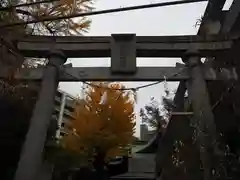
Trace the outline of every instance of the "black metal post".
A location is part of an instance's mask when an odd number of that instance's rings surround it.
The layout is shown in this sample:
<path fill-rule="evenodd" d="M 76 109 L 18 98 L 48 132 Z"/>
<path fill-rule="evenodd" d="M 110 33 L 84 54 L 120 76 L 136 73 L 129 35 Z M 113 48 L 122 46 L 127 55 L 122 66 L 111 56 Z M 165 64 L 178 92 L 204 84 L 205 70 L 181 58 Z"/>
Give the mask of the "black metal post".
<path fill-rule="evenodd" d="M 61 51 L 52 51 L 49 56 L 49 62 L 46 67 L 44 76 L 42 80 L 42 84 L 41 89 L 38 100 L 35 107 L 28 132 L 26 136 L 25 142 L 23 146 L 20 159 L 17 170 L 15 176 L 15 180 L 36 180 L 39 172 L 42 161 L 42 154 L 46 138 L 48 127 L 50 123 L 54 105 L 55 95 L 59 81 L 58 80 L 59 67 L 66 62 L 66 58 Z"/>
<path fill-rule="evenodd" d="M 214 152 L 216 145 L 216 140 L 217 138 L 216 133 L 216 129 L 214 119 L 214 117 L 210 103 L 206 83 L 203 77 L 203 73 L 202 71 L 200 58 L 198 52 L 195 50 L 190 50 L 186 55 L 185 61 L 189 69 L 190 79 L 188 82 L 188 91 L 189 97 L 191 101 L 194 113 L 194 120 L 196 128 L 197 134 L 197 139 L 199 143 L 201 160 L 203 165 L 204 173 L 204 180 L 209 180 L 213 179 L 213 168 Z"/>

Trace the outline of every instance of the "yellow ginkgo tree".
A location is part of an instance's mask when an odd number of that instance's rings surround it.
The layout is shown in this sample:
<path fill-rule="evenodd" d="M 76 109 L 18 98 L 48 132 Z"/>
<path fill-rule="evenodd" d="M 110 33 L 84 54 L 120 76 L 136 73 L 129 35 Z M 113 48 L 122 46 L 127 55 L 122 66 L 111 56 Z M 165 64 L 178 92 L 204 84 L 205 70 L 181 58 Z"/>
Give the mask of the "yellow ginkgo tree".
<path fill-rule="evenodd" d="M 123 149 L 129 145 L 132 141 L 135 128 L 134 99 L 132 93 L 120 90 L 116 90 L 124 88 L 124 86 L 118 83 L 92 83 L 85 91 L 85 98 L 80 100 L 76 104 L 74 114 L 75 120 L 71 121 L 68 127 L 67 134 L 63 139 L 64 147 L 73 151 L 83 153 L 83 152 L 91 158 L 96 157 L 100 158 L 102 162 L 107 160 L 112 157 L 123 153 Z"/>
<path fill-rule="evenodd" d="M 54 0 L 50 1 L 20 0 L 2 0 L 0 4 L 1 12 L 0 10 L 1 34 L 3 38 L 2 42 L 1 51 L 2 56 L 6 59 L 5 63 L 4 58 L 0 60 L 1 67 L 5 68 L 11 68 L 13 71 L 23 66 L 26 67 L 35 67 L 39 65 L 44 65 L 48 62 L 44 59 L 40 58 L 25 58 L 15 50 L 14 43 L 11 42 L 12 39 L 21 37 L 25 35 L 52 35 L 50 36 L 82 35 L 88 32 L 91 24 L 91 20 L 87 17 L 67 18 L 68 16 L 81 13 L 88 12 L 92 11 L 94 4 L 95 0 Z M 57 19 L 53 21 L 40 21 L 46 18 L 53 18 Z M 36 23 L 32 23 L 28 24 L 29 21 L 36 21 Z M 21 23 L 17 26 L 15 23 Z M 11 51 L 7 51 L 10 47 Z M 67 17 L 62 19 L 61 17 Z"/>
<path fill-rule="evenodd" d="M 17 22 L 25 22 L 33 20 L 37 21 L 49 17 L 61 17 L 66 16 L 77 13 L 88 12 L 93 9 L 93 4 L 94 0 L 54 0 L 56 1 L 41 3 L 37 3 L 33 5 L 21 6 L 22 7 L 12 8 L 6 9 L 0 13 L 1 17 L 0 18 L 3 22 L 1 23 L 8 23 L 6 24 Z M 87 31 L 91 22 L 88 18 L 84 17 L 78 17 L 80 18 L 68 19 L 61 19 L 53 21 L 49 21 L 32 24 L 23 27 L 26 29 L 25 33 L 30 34 L 40 34 L 63 35 L 70 35 L 75 34 L 73 35 L 81 34 Z M 7 7 L 18 4 L 31 3 L 36 2 L 31 0 L 24 0 L 26 1 L 20 0 L 15 2 L 8 0 L 3 0 L 2 6 Z M 9 26 L 6 30 L 16 29 L 17 28 Z M 8 18 L 5 17 L 10 17 L 10 19 Z"/>

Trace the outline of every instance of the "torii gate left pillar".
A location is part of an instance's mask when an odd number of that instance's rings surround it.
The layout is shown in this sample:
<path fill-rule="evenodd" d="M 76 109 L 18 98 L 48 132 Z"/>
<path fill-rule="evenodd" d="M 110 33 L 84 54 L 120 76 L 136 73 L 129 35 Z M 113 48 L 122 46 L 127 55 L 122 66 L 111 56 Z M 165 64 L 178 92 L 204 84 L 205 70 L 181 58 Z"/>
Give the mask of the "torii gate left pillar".
<path fill-rule="evenodd" d="M 59 71 L 59 67 L 65 63 L 67 59 L 61 51 L 51 51 L 49 57 L 49 62 L 46 67 L 42 81 L 41 89 L 33 114 L 23 147 L 15 176 L 15 180 L 36 180 L 42 161 L 42 154 L 44 147 L 45 142 L 48 128 L 50 123 L 53 109 L 54 105 L 55 95 L 59 82 L 58 77 Z"/>

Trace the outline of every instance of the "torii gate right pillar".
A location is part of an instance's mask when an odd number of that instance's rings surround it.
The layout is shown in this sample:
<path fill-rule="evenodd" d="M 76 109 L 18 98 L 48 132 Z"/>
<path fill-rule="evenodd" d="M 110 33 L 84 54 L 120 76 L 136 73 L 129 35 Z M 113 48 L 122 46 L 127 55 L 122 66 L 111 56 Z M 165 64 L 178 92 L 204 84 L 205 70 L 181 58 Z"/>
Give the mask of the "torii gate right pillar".
<path fill-rule="evenodd" d="M 204 79 L 201 66 L 202 66 L 198 52 L 199 51 L 193 50 L 189 50 L 186 54 L 184 60 L 189 69 L 190 78 L 187 83 L 188 89 L 188 95 L 191 101 L 192 106 L 194 114 L 194 120 L 197 138 L 200 150 L 200 156 L 202 163 L 204 171 L 204 180 L 209 180 L 213 179 L 214 165 L 213 166 L 214 159 L 214 155 L 216 144 L 216 130 L 215 126 L 214 117 L 210 104 L 208 92 L 205 80 Z"/>

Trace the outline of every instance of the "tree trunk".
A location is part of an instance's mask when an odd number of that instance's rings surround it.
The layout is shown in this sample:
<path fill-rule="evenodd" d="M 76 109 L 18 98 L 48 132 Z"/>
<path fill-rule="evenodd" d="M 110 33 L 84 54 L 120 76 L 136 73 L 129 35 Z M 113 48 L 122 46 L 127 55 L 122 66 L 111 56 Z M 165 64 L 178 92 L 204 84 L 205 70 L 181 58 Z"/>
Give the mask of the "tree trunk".
<path fill-rule="evenodd" d="M 104 152 L 100 149 L 96 148 L 96 154 L 94 160 L 93 165 L 96 171 L 96 180 L 106 180 L 108 179 L 106 170 L 105 169 L 105 161 L 106 153 Z"/>

